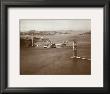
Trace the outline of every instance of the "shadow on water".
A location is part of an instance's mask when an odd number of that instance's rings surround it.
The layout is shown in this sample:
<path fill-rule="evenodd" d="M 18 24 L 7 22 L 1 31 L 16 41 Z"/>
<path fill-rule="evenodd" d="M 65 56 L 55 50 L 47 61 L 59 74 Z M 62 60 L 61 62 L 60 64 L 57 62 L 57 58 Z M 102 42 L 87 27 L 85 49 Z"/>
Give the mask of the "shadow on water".
<path fill-rule="evenodd" d="M 90 75 L 91 73 L 91 61 L 86 59 L 83 60 L 82 58 L 73 58 L 73 74 L 78 75 L 84 75 L 85 74 Z"/>

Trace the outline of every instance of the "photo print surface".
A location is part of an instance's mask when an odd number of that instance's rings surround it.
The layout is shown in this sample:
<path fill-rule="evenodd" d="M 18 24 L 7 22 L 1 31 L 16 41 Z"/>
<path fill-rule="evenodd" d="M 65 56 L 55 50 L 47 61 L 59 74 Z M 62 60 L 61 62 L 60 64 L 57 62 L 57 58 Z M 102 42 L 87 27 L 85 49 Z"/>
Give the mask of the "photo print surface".
<path fill-rule="evenodd" d="M 19 20 L 20 40 L 20 75 L 91 75 L 91 19 L 21 19 Z"/>

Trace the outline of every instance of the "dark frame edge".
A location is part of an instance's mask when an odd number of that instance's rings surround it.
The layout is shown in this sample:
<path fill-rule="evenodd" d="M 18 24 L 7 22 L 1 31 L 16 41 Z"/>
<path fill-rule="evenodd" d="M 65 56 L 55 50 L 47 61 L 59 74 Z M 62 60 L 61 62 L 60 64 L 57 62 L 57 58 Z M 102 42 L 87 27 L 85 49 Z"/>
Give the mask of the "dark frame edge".
<path fill-rule="evenodd" d="M 8 78 L 7 79 L 8 75 L 7 76 L 8 72 L 7 69 L 8 71 L 7 67 L 8 69 L 7 65 L 8 57 L 7 59 L 8 55 L 8 51 L 7 47 L 8 43 L 7 45 L 8 40 L 7 42 L 8 37 L 6 31 L 7 33 L 7 28 L 4 27 L 7 27 L 6 20 L 7 22 L 7 17 L 3 15 L 7 15 L 7 8 L 5 7 L 8 7 L 1 2 L 1 30 L 0 35 L 1 41 L 0 39 L 1 47 L 0 51 L 1 53 L 0 59 L 1 63 L 1 82 L 0 80 L 1 84 L 1 93 L 5 93 L 6 89 L 8 85 L 7 86 L 8 82 L 7 80 Z M 5 30 L 5 34 L 4 32 Z M 6 42 L 3 42 L 4 41 Z"/>
<path fill-rule="evenodd" d="M 109 1 L 107 0 L 82 0 L 84 1 L 80 0 L 69 0 L 69 2 L 65 0 L 2 0 L 2 2 L 3 4 L 11 7 L 11 6 L 15 7 L 19 5 L 21 7 L 26 7 L 24 6 L 28 7 L 32 6 L 30 7 L 35 7 L 37 5 L 39 7 L 43 7 L 41 6 L 46 7 L 74 7 L 72 6 L 77 7 L 102 7 L 106 1 Z"/>
<path fill-rule="evenodd" d="M 109 86 L 109 77 L 110 79 L 109 74 L 109 60 L 108 62 L 109 58 L 109 44 L 108 46 L 109 42 L 109 34 L 110 26 L 109 28 L 110 22 L 110 17 L 109 19 L 110 11 L 110 1 L 108 1 L 105 3 L 104 10 L 104 24 L 105 22 L 104 27 L 104 35 L 103 33 L 104 37 L 104 42 L 103 40 L 104 44 L 104 58 L 103 62 L 105 63 L 103 69 L 104 67 L 104 73 L 103 71 L 104 75 L 104 81 L 103 79 L 104 83 L 104 89 L 106 94 L 109 94 L 110 93 Z"/>

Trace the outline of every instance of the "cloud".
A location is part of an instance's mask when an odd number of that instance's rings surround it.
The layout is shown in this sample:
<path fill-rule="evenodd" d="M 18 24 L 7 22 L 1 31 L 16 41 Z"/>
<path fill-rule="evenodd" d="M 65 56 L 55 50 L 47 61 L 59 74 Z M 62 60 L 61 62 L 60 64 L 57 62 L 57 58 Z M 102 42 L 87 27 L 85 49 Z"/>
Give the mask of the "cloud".
<path fill-rule="evenodd" d="M 42 31 L 47 31 L 62 30 L 90 30 L 91 28 L 91 20 L 89 19 L 69 19 L 57 20 L 53 19 L 52 21 L 52 19 L 48 20 L 47 19 L 45 20 L 41 20 L 37 19 L 39 20 L 35 19 L 24 19 L 20 20 L 20 31 L 27 31 L 31 30 Z"/>

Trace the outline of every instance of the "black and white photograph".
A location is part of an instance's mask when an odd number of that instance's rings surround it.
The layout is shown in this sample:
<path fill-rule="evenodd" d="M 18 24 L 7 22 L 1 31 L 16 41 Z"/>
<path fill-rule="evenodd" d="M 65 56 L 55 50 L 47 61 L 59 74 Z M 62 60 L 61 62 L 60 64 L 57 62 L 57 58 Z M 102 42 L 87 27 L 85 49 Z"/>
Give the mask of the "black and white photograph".
<path fill-rule="evenodd" d="M 91 19 L 20 19 L 19 22 L 20 42 L 20 75 L 91 75 Z"/>
<path fill-rule="evenodd" d="M 104 93 L 110 94 L 109 91 L 109 48 L 109 16 L 110 4 L 109 0 L 68 0 L 70 1 L 64 0 L 2 0 L 1 5 L 1 33 L 0 31 L 1 39 L 1 47 L 0 45 L 1 51 L 0 50 L 1 58 L 0 62 L 1 66 L 1 90 L 0 88 L 2 94 L 21 93 L 28 93 L 26 94 L 35 93 L 73 93 L 77 94 L 84 93 L 101 93 L 106 94 Z"/>

